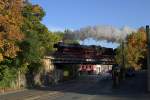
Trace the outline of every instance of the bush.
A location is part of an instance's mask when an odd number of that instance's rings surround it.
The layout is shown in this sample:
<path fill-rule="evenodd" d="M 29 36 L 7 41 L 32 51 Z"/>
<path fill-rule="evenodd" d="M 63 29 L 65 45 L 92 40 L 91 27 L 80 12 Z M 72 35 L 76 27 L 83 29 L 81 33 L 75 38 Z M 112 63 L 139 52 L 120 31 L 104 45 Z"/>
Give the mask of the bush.
<path fill-rule="evenodd" d="M 6 65 L 0 65 L 0 87 L 13 87 L 14 82 L 15 83 L 17 75 L 17 70 L 16 69 L 12 67 L 13 68 L 10 68 Z"/>

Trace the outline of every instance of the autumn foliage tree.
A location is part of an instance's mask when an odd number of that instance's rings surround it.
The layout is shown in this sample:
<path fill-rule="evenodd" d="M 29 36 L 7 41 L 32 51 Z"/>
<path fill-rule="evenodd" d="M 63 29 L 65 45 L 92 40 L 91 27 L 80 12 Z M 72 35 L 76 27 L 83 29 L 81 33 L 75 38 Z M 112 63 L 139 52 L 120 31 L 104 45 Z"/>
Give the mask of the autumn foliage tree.
<path fill-rule="evenodd" d="M 34 81 L 34 76 L 39 73 L 39 69 L 43 67 L 41 67 L 41 62 L 45 55 L 48 55 L 55 50 L 53 47 L 54 44 L 59 41 L 63 39 L 64 37 L 65 32 L 53 32 L 49 31 L 47 27 L 43 24 L 41 22 L 45 14 L 44 10 L 38 5 L 34 5 L 29 2 L 27 1 L 29 0 L 0 0 L 0 88 L 3 87 L 15 87 L 11 85 L 13 85 L 19 84 L 19 79 L 21 79 L 21 76 L 25 76 L 26 74 L 26 79 L 29 79 L 29 82 Z M 27 76 L 33 76 L 29 78 Z"/>
<path fill-rule="evenodd" d="M 17 42 L 21 41 L 23 39 L 23 35 L 20 29 L 22 22 L 22 17 L 21 13 L 22 5 L 22 0 L 1 0 L 0 3 L 0 59 L 3 60 L 3 58 L 7 57 L 11 58 L 15 58 L 17 54 L 17 50 L 18 51 L 20 50 L 18 46 L 17 47 Z"/>
<path fill-rule="evenodd" d="M 17 69 L 13 63 L 13 59 L 14 61 L 17 55 L 17 52 L 21 50 L 18 44 L 20 42 L 24 39 L 24 36 L 20 28 L 21 28 L 23 20 L 22 22 L 22 20 L 21 9 L 22 11 L 23 4 L 22 0 L 0 0 L 0 87 L 10 87 L 11 85 L 11 83 L 15 82 L 15 79 L 17 75 Z"/>
<path fill-rule="evenodd" d="M 120 47 L 117 48 L 117 51 L 116 60 L 118 64 L 122 65 L 122 58 L 123 56 L 121 55 L 124 55 L 125 67 L 133 67 L 138 70 L 139 69 L 141 69 L 142 64 L 143 66 L 143 61 L 141 61 L 146 59 L 146 52 L 147 54 L 146 46 L 147 48 L 146 44 L 147 40 L 146 33 L 144 28 L 140 28 L 137 32 L 133 32 L 133 33 L 127 36 L 126 41 L 124 44 L 124 48 L 122 48 L 122 44 L 121 43 Z"/>

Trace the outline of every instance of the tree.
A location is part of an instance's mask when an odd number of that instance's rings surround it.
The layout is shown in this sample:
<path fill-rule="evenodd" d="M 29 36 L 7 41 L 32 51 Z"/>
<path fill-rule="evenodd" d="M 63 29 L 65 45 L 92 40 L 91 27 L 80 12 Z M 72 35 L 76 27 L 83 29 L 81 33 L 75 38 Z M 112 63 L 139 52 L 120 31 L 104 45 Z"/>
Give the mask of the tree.
<path fill-rule="evenodd" d="M 46 55 L 54 51 L 53 44 L 61 40 L 61 35 L 59 35 L 54 32 L 50 32 L 45 25 L 42 24 L 41 21 L 45 14 L 45 13 L 42 8 L 38 5 L 33 5 L 29 3 L 27 3 L 24 7 L 22 13 L 23 17 L 23 21 L 22 32 L 24 33 L 25 37 L 25 38 L 20 44 L 21 51 L 19 52 L 17 57 L 18 59 L 18 66 L 20 66 L 20 72 L 25 71 L 27 77 L 30 77 L 30 81 L 32 77 L 33 79 L 35 75 L 40 73 L 41 65 L 41 61 L 45 55 Z M 29 82 L 29 86 L 35 85 L 33 80 L 33 82 Z M 26 79 L 28 80 L 28 78 Z M 28 81 L 26 82 L 28 83 Z"/>
<path fill-rule="evenodd" d="M 0 13 L 1 11 L 0 16 L 0 50 L 1 60 L 5 57 L 15 58 L 17 54 L 17 50 L 18 51 L 20 50 L 17 44 L 17 42 L 21 41 L 23 39 L 23 35 L 20 29 L 22 22 L 22 17 L 21 13 L 22 5 L 22 0 L 1 0 L 0 3 Z"/>
<path fill-rule="evenodd" d="M 24 74 L 25 75 L 26 73 L 33 74 L 38 71 L 41 65 L 41 59 L 46 55 L 55 50 L 53 47 L 54 43 L 58 42 L 58 41 L 62 40 L 63 36 L 62 33 L 64 32 L 50 32 L 46 26 L 41 23 L 42 18 L 46 15 L 42 8 L 38 5 L 33 5 L 26 0 L 0 0 L 0 87 L 11 87 L 12 82 L 15 82 L 18 76 L 19 76 L 20 79 L 20 74 Z M 27 2 L 22 2 L 25 1 Z"/>
<path fill-rule="evenodd" d="M 146 41 L 147 43 L 146 33 L 144 28 L 140 28 L 137 32 L 131 33 L 133 34 L 128 35 L 126 41 L 127 41 L 124 45 L 124 50 L 122 47 L 122 43 L 120 47 L 118 47 L 117 51 L 116 60 L 118 64 L 122 65 L 122 59 L 119 58 L 122 58 L 122 53 L 124 54 L 125 66 L 126 67 L 134 67 L 136 69 L 140 69 L 143 63 L 142 64 L 141 60 L 146 58 L 146 52 L 147 54 L 146 47 Z"/>
<path fill-rule="evenodd" d="M 66 29 L 63 34 L 63 42 L 67 44 L 79 44 L 79 41 L 76 39 L 75 39 L 74 35 L 73 35 L 71 30 L 67 29 Z"/>
<path fill-rule="evenodd" d="M 53 51 L 53 44 L 61 39 L 61 37 L 59 35 L 49 31 L 46 26 L 41 23 L 42 18 L 44 17 L 45 13 L 41 7 L 37 5 L 27 4 L 23 9 L 22 13 L 24 21 L 23 28 L 22 26 L 22 31 L 25 35 L 25 37 L 24 41 L 20 44 L 22 49 L 22 55 L 24 59 L 25 60 L 29 63 L 34 62 L 39 62 L 39 61 L 43 56 L 49 52 Z"/>
<path fill-rule="evenodd" d="M 20 29 L 22 25 L 23 19 L 22 21 L 22 16 L 21 12 L 23 5 L 23 4 L 22 0 L 0 0 L 0 86 L 4 87 L 8 87 L 12 86 L 12 82 L 14 82 L 16 78 L 17 74 L 17 69 L 13 62 L 17 55 L 17 52 L 20 51 L 20 48 L 18 44 L 19 43 L 24 39 L 24 36 L 21 30 Z"/>

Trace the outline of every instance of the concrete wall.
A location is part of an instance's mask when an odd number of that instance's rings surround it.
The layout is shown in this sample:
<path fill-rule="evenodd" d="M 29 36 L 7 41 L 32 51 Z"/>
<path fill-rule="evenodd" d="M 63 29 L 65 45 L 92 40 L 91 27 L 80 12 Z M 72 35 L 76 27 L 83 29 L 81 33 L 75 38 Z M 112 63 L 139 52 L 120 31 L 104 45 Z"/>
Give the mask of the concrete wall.
<path fill-rule="evenodd" d="M 43 64 L 44 66 L 43 65 L 44 69 L 45 74 L 46 73 L 54 70 L 55 68 L 53 62 L 52 64 L 52 60 L 53 58 L 49 56 L 45 56 L 43 60 Z"/>
<path fill-rule="evenodd" d="M 43 63 L 44 71 L 43 77 L 42 77 L 44 82 L 42 82 L 46 85 L 49 85 L 56 84 L 60 81 L 62 80 L 63 76 L 63 71 L 58 69 L 57 70 L 55 66 L 52 62 L 52 58 L 53 59 L 51 56 L 47 56 L 43 59 Z"/>

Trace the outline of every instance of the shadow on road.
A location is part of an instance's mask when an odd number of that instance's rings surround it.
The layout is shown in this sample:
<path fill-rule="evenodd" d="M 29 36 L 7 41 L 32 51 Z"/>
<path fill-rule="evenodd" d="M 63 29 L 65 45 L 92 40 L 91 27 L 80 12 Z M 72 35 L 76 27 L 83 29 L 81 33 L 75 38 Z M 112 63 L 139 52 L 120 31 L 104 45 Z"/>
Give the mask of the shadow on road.
<path fill-rule="evenodd" d="M 112 88 L 112 81 L 111 79 L 95 80 L 94 77 L 87 78 L 76 80 L 71 81 L 61 84 L 50 87 L 40 88 L 36 88 L 37 90 L 52 91 L 57 91 L 65 93 L 74 93 L 81 94 L 92 95 L 96 95 L 116 97 L 116 96 L 119 97 L 129 98 L 133 100 L 133 98 L 138 97 L 138 98 L 142 98 L 144 96 L 149 96 L 149 95 L 146 91 L 146 71 L 141 71 L 143 72 L 137 72 L 135 76 L 131 78 L 126 78 L 128 79 L 124 80 L 118 88 Z"/>
<path fill-rule="evenodd" d="M 98 99 L 105 100 L 149 100 L 150 96 L 150 94 L 146 92 L 146 71 L 140 71 L 142 72 L 137 72 L 134 77 L 128 78 L 122 82 L 121 81 L 121 85 L 117 88 L 112 88 L 112 80 L 109 78 L 102 78 L 99 76 L 92 76 L 82 77 L 77 80 L 73 80 L 56 85 L 49 87 L 43 87 L 31 89 L 25 91 L 14 93 L 3 95 L 0 96 L 0 100 L 28 100 L 29 97 L 33 99 L 32 100 L 77 100 L 75 99 L 82 100 L 86 100 L 88 97 L 88 100 L 100 100 Z M 33 98 L 37 97 L 40 99 L 34 99 Z M 26 98 L 28 98 L 27 99 L 23 99 Z M 54 96 L 57 95 L 56 97 Z"/>

